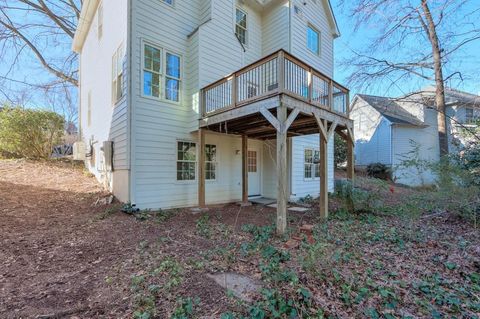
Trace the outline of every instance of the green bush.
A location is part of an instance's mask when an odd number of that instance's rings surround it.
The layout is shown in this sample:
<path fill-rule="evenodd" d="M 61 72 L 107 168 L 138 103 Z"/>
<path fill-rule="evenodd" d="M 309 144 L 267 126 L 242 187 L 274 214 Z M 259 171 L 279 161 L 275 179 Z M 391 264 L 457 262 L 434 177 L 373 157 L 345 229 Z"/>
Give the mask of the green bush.
<path fill-rule="evenodd" d="M 55 145 L 60 143 L 64 133 L 64 119 L 56 113 L 48 111 L 6 107 L 0 111 L 0 155 L 5 157 L 39 159 L 45 159 L 49 158 Z"/>
<path fill-rule="evenodd" d="M 380 163 L 372 163 L 367 166 L 367 175 L 371 177 L 386 180 L 390 180 L 391 178 L 391 172 L 389 168 L 389 167 L 384 164 Z"/>

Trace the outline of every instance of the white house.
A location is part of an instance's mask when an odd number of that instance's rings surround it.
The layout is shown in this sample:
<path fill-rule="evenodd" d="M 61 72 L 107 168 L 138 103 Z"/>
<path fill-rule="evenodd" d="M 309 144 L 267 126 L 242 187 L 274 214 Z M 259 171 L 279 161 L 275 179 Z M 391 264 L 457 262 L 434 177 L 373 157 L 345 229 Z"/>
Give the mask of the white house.
<path fill-rule="evenodd" d="M 80 134 L 86 146 L 86 165 L 121 201 L 134 203 L 141 208 L 167 208 L 249 200 L 248 196 L 277 197 L 281 211 L 284 200 L 319 194 L 322 184 L 325 190 L 333 188 L 333 138 L 327 145 L 318 145 L 336 130 L 346 136 L 353 122 L 348 119 L 348 90 L 331 79 L 333 75 L 333 43 L 339 33 L 329 0 L 101 0 L 84 0 L 80 21 L 74 40 L 73 49 L 80 54 Z"/>
<path fill-rule="evenodd" d="M 412 160 L 418 160 L 418 164 L 439 161 L 439 144 L 437 120 L 437 113 L 434 101 L 436 90 L 432 87 L 428 87 L 419 92 L 414 92 L 398 98 L 391 98 L 359 94 L 354 97 L 350 115 L 355 123 L 354 127 L 356 143 L 355 154 L 357 167 L 364 167 L 372 163 L 382 163 L 392 168 L 393 176 L 396 182 L 412 186 L 428 185 L 435 182 L 435 177 L 431 170 L 422 168 L 423 165 L 407 165 Z M 449 142 L 449 152 L 457 152 L 468 143 L 468 138 L 459 134 L 462 128 L 472 126 L 476 119 L 480 118 L 480 96 L 452 89 L 446 89 L 447 117 L 447 130 Z"/>

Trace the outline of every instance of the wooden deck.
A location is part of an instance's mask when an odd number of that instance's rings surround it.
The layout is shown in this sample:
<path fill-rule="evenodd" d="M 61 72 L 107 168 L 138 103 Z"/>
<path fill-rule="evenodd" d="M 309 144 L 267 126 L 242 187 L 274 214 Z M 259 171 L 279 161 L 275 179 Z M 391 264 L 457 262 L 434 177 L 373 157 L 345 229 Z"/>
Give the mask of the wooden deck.
<path fill-rule="evenodd" d="M 204 135 L 206 130 L 242 136 L 243 163 L 246 163 L 248 138 L 265 140 L 274 138 L 277 143 L 277 232 L 281 234 L 285 232 L 288 194 L 287 189 L 287 137 L 320 133 L 320 194 L 320 213 L 323 218 L 328 217 L 327 141 L 332 137 L 335 131 L 347 141 L 348 149 L 348 177 L 353 179 L 354 160 L 353 155 L 353 122 L 349 118 L 349 90 L 283 50 L 280 50 L 206 87 L 201 90 L 201 117 L 199 121 L 199 137 L 201 154 L 204 152 Z M 199 155 L 199 206 L 205 206 L 204 154 Z M 248 199 L 248 175 L 245 165 L 242 165 L 243 177 L 242 197 L 245 203 Z"/>

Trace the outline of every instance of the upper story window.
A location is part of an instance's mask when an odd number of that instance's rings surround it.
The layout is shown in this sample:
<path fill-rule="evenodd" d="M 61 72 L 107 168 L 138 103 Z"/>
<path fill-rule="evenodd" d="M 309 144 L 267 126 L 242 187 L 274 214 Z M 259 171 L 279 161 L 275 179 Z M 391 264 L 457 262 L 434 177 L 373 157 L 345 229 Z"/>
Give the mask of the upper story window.
<path fill-rule="evenodd" d="M 317 55 L 321 54 L 320 53 L 320 32 L 310 25 L 308 25 L 307 30 L 307 46 L 309 50 Z"/>
<path fill-rule="evenodd" d="M 243 45 L 247 45 L 247 13 L 242 10 L 238 8 L 236 8 L 236 27 L 235 32 L 239 40 Z"/>
<path fill-rule="evenodd" d="M 97 10 L 97 33 L 98 39 L 101 39 L 103 35 L 103 5 L 104 4 L 100 3 Z"/>
<path fill-rule="evenodd" d="M 480 118 L 480 116 L 476 115 L 473 108 L 466 108 L 465 111 L 465 123 L 470 124 L 476 124 L 476 123 Z"/>
<path fill-rule="evenodd" d="M 166 69 L 165 92 L 165 99 L 172 101 L 179 102 L 180 80 L 181 73 L 180 68 L 180 57 L 171 53 L 167 52 L 166 55 Z"/>
<path fill-rule="evenodd" d="M 175 102 L 180 102 L 181 72 L 181 57 L 179 56 L 148 44 L 144 44 L 143 49 L 143 95 L 160 99 L 164 99 Z"/>
<path fill-rule="evenodd" d="M 113 55 L 112 60 L 112 100 L 114 104 L 120 100 L 123 96 L 123 60 L 124 56 L 123 47 L 123 43 L 116 51 Z"/>

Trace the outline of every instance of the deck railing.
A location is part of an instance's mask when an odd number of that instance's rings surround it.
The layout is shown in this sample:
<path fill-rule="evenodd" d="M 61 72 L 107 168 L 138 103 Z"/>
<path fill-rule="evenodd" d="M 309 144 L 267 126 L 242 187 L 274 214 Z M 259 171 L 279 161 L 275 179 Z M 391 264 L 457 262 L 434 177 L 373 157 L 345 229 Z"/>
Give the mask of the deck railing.
<path fill-rule="evenodd" d="M 349 111 L 349 90 L 283 50 L 280 50 L 216 82 L 209 85 L 201 90 L 201 104 L 202 116 L 207 116 L 240 106 L 281 93 L 287 94 L 321 108 L 329 110 L 347 116 Z"/>

